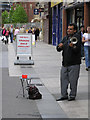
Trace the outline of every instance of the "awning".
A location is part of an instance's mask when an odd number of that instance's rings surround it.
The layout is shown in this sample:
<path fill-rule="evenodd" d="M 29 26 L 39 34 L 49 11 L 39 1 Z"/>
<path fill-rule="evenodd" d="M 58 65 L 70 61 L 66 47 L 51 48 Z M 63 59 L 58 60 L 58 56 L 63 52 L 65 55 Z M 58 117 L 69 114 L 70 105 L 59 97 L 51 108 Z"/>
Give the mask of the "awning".
<path fill-rule="evenodd" d="M 76 2 L 78 3 L 73 3 L 73 4 L 69 6 L 70 5 L 66 6 L 65 7 L 64 9 L 72 9 L 73 7 L 73 9 L 77 7 L 82 7 L 84 4 L 84 2 Z"/>
<path fill-rule="evenodd" d="M 51 0 L 51 7 L 55 7 L 54 6 L 59 4 L 60 3 L 64 1 L 62 0 Z"/>

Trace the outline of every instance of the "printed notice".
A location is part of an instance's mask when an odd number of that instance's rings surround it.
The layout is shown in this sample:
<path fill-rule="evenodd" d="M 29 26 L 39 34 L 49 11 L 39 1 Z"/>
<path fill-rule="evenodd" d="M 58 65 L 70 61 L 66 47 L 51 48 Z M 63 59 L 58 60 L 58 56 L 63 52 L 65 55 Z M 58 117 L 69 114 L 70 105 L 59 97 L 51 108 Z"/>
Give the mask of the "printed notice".
<path fill-rule="evenodd" d="M 32 46 L 31 47 L 32 43 L 31 45 L 32 41 L 32 37 L 30 33 L 29 35 L 27 34 L 18 34 L 17 37 L 17 55 L 27 55 L 31 56 L 31 48 Z"/>

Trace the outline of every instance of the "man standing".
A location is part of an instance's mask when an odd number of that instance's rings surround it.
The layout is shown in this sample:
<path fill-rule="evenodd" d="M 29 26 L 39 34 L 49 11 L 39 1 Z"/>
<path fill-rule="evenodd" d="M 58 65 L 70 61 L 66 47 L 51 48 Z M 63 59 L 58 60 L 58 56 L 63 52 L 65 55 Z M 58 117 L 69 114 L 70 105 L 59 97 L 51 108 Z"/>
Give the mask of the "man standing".
<path fill-rule="evenodd" d="M 10 37 L 11 43 L 13 43 L 13 39 L 14 31 L 13 25 L 11 25 L 9 32 L 10 30 Z"/>
<path fill-rule="evenodd" d="M 81 58 L 81 42 L 80 37 L 77 33 L 76 35 L 77 29 L 77 28 L 76 24 L 72 23 L 73 24 L 69 24 L 67 31 L 67 36 L 63 38 L 63 39 L 59 45 L 57 46 L 57 50 L 58 52 L 63 51 L 62 54 L 63 58 L 61 72 L 61 97 L 58 99 L 56 100 L 59 101 L 68 99 L 68 101 L 70 101 L 75 100 L 75 99 L 77 92 L 77 86 L 79 75 L 80 70 Z M 68 98 L 68 86 L 70 82 L 70 90 L 71 90 Z M 76 40 L 76 44 L 75 41 L 74 41 L 75 39 L 73 39 L 71 38 L 74 38 L 75 36 Z M 72 39 L 72 40 L 73 42 L 71 42 L 71 39 Z"/>

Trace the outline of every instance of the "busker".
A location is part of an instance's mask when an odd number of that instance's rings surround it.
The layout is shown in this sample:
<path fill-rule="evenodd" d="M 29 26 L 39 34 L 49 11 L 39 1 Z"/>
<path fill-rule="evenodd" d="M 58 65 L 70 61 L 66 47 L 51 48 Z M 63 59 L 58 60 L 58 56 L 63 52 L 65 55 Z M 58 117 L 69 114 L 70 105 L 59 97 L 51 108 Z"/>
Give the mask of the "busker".
<path fill-rule="evenodd" d="M 55 101 L 69 100 L 67 101 L 70 101 L 75 100 L 77 92 L 77 87 L 79 75 L 80 70 L 81 58 L 81 42 L 80 37 L 77 33 L 76 35 L 77 29 L 77 25 L 73 23 L 71 24 L 69 24 L 67 31 L 67 36 L 63 38 L 63 39 L 57 47 L 57 51 L 59 52 L 62 51 L 63 61 L 62 60 L 61 76 L 61 97 Z M 68 93 L 68 86 L 70 82 L 70 91 L 71 89 L 69 96 Z"/>

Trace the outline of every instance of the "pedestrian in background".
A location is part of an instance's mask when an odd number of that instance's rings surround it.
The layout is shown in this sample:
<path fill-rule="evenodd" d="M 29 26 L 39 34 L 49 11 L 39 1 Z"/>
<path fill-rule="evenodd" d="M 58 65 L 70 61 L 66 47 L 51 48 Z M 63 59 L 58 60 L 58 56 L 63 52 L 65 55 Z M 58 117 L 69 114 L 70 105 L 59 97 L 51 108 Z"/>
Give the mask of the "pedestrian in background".
<path fill-rule="evenodd" d="M 40 32 L 39 28 L 35 29 L 37 30 L 37 40 L 39 40 L 39 36 Z"/>
<path fill-rule="evenodd" d="M 28 33 L 32 33 L 32 28 L 29 28 Z"/>
<path fill-rule="evenodd" d="M 35 32 L 34 30 L 35 38 L 35 45 L 36 47 L 36 43 L 39 32 L 38 33 L 38 28 L 35 27 Z"/>
<path fill-rule="evenodd" d="M 86 69 L 88 71 L 90 67 L 90 26 L 88 26 L 87 29 L 87 33 L 84 33 L 82 40 L 82 41 L 84 44 L 85 59 Z"/>
<path fill-rule="evenodd" d="M 6 34 L 5 34 L 7 41 L 6 39 L 5 44 L 8 44 L 8 39 L 10 34 L 9 27 L 8 27 L 6 31 Z"/>
<path fill-rule="evenodd" d="M 34 34 L 35 34 L 35 38 L 36 42 L 38 38 L 39 40 L 38 36 L 39 38 L 39 28 L 36 28 Z"/>
<path fill-rule="evenodd" d="M 14 32 L 15 40 L 16 38 L 16 36 L 19 32 L 19 28 L 17 26 Z"/>
<path fill-rule="evenodd" d="M 12 24 L 9 30 L 10 32 L 10 38 L 12 44 L 13 42 L 14 32 L 15 30 L 13 26 Z"/>
<path fill-rule="evenodd" d="M 81 42 L 81 56 L 83 60 L 85 60 L 84 53 L 84 43 L 82 41 L 83 35 L 85 32 L 83 24 L 80 28 L 80 31 L 78 32 L 80 36 Z"/>
<path fill-rule="evenodd" d="M 2 28 L 2 40 L 3 42 L 5 37 L 6 31 L 6 30 L 4 26 Z"/>
<path fill-rule="evenodd" d="M 36 34 L 35 33 L 36 28 L 34 26 L 32 29 L 32 34 Z"/>
<path fill-rule="evenodd" d="M 23 25 L 20 29 L 19 33 L 26 33 L 24 26 Z"/>
<path fill-rule="evenodd" d="M 63 38 L 63 39 L 57 47 L 57 51 L 59 52 L 62 51 L 63 61 L 62 60 L 61 76 L 61 96 L 58 100 L 57 98 L 57 101 L 65 100 L 69 99 L 67 100 L 70 101 L 75 100 L 77 92 L 77 86 L 79 75 L 80 70 L 81 58 L 81 42 L 80 37 L 77 33 L 76 35 L 77 29 L 77 25 L 73 23 L 71 24 L 69 24 L 67 31 L 67 36 Z M 70 40 L 71 38 L 75 37 L 76 37 L 77 42 L 74 46 L 74 43 L 71 43 Z M 68 97 L 68 86 L 70 83 L 70 90 L 71 90 Z"/>

